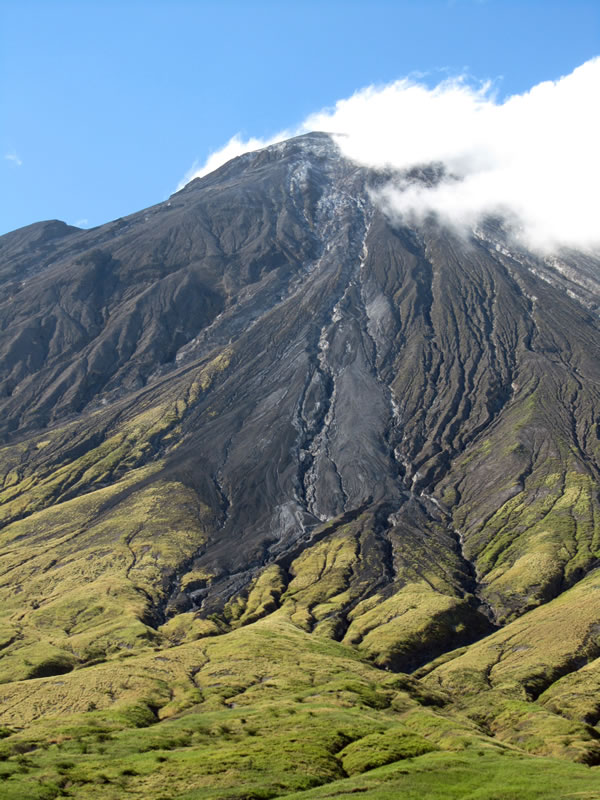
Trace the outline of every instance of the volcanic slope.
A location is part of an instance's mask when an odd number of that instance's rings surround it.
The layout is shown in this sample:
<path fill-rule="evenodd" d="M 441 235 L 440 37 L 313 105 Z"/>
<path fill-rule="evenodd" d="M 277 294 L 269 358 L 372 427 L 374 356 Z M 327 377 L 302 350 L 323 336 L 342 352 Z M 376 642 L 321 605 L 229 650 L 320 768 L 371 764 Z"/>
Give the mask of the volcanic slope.
<path fill-rule="evenodd" d="M 465 238 L 431 220 L 409 228 L 385 217 L 375 199 L 377 189 L 395 176 L 371 171 L 343 158 L 329 135 L 311 134 L 239 157 L 148 210 L 85 232 L 55 221 L 38 223 L 0 238 L 1 415 L 0 600 L 0 772 L 7 798 L 100 797 L 265 798 L 307 791 L 306 798 L 361 791 L 370 796 L 499 798 L 494 782 L 518 797 L 546 797 L 549 780 L 559 796 L 595 797 L 600 759 L 600 509 L 599 504 L 600 260 L 572 251 L 545 259 L 512 244 L 500 221 L 490 220 Z M 441 174 L 435 167 L 410 172 L 413 181 L 435 182 Z"/>

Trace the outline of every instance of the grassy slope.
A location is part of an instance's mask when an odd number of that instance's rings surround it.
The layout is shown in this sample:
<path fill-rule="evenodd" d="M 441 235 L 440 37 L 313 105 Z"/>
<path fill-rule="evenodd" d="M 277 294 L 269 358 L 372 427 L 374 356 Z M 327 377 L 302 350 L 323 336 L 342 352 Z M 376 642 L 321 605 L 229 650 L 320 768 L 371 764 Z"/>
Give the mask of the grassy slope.
<path fill-rule="evenodd" d="M 211 798 L 350 795 L 497 798 L 547 796 L 550 781 L 556 796 L 592 797 L 600 755 L 598 723 L 600 578 L 595 570 L 580 580 L 596 556 L 596 510 L 591 477 L 565 451 L 537 454 L 522 491 L 505 497 L 492 514 L 478 520 L 466 497 L 453 503 L 449 481 L 443 499 L 454 512 L 454 522 L 466 530 L 484 581 L 480 595 L 505 610 L 506 626 L 482 640 L 476 599 L 465 592 L 458 549 L 433 523 L 422 538 L 393 528 L 384 540 L 369 509 L 347 522 L 334 521 L 315 532 L 315 542 L 287 563 L 273 563 L 211 620 L 189 612 L 168 618 L 168 601 L 176 587 L 211 581 L 211 576 L 188 571 L 194 555 L 218 528 L 218 519 L 190 488 L 163 470 L 163 455 L 179 445 L 182 420 L 230 360 L 226 351 L 198 371 L 176 381 L 160 406 L 150 400 L 118 418 L 99 411 L 84 443 L 69 425 L 0 451 L 3 478 L 0 597 L 0 701 L 2 797 L 10 798 Z M 459 461 L 459 472 L 482 474 L 498 443 L 476 443 Z M 523 405 L 497 434 L 501 439 L 511 425 L 514 442 L 531 435 Z M 386 670 L 413 659 L 417 663 L 434 659 L 411 678 Z M 547 586 L 573 586 L 553 600 Z M 378 588 L 377 570 L 393 575 Z M 518 603 L 533 610 L 515 619 Z M 559 580 L 549 574 L 558 562 Z"/>
<path fill-rule="evenodd" d="M 508 797 L 518 787 L 526 791 L 518 797 L 543 797 L 549 781 L 562 791 L 591 791 L 598 777 L 594 768 L 526 756 L 521 752 L 486 735 L 481 726 L 454 711 L 447 695 L 406 676 L 377 671 L 343 645 L 317 639 L 289 623 L 269 618 L 225 635 L 56 677 L 7 685 L 3 689 L 4 718 L 9 722 L 19 710 L 31 709 L 31 724 L 0 741 L 2 789 L 5 798 L 102 797 L 213 798 L 274 797 L 327 783 L 327 792 L 305 796 L 344 796 L 344 792 L 367 787 L 373 797 L 393 796 L 393 792 L 419 792 L 431 797 Z M 489 781 L 501 781 L 506 793 L 495 793 Z M 369 772 L 389 762 L 393 768 Z M 75 713 L 63 713 L 68 705 Z"/>
<path fill-rule="evenodd" d="M 40 439 L 0 449 L 0 466 L 4 481 L 0 510 L 4 524 L 0 536 L 0 682 L 54 674 L 122 652 L 137 651 L 162 640 L 156 630 L 178 569 L 194 556 L 215 524 L 214 516 L 188 487 L 163 475 L 161 458 L 153 454 L 178 447 L 181 419 L 210 384 L 214 374 L 227 366 L 227 351 L 194 374 L 175 384 L 170 398 L 159 405 L 138 408 L 135 413 L 115 421 L 100 412 L 91 421 L 83 444 L 75 439 L 72 427 L 53 429 Z"/>

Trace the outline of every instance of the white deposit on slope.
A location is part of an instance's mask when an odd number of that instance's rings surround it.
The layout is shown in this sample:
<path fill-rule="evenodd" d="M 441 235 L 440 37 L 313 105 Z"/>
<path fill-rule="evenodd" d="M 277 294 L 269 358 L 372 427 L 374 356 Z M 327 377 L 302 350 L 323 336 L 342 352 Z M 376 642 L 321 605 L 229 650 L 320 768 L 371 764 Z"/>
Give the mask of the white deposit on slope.
<path fill-rule="evenodd" d="M 336 103 L 334 107 L 311 115 L 295 130 L 282 132 L 269 140 L 242 140 L 236 136 L 220 151 L 211 155 L 204 167 L 187 176 L 185 182 L 211 171 L 234 156 L 311 130 L 332 131 L 343 154 L 361 164 L 403 170 L 435 162 L 443 164 L 451 177 L 433 187 L 393 182 L 378 195 L 388 214 L 411 219 L 435 212 L 450 225 L 471 228 L 484 214 L 502 214 L 519 220 L 520 236 L 529 246 L 546 252 L 562 245 L 588 249 L 600 245 L 600 58 L 594 58 L 559 80 L 540 83 L 527 92 L 498 102 L 489 83 L 475 89 L 461 78 L 443 82 L 433 89 L 405 78 L 383 87 L 368 87 Z"/>

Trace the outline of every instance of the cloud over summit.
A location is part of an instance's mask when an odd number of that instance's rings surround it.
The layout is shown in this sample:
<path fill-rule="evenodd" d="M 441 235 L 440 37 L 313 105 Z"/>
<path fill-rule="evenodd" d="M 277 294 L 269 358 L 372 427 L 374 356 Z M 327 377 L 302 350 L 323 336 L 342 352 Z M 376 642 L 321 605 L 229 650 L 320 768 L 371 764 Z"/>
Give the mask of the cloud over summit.
<path fill-rule="evenodd" d="M 491 84 L 475 86 L 461 78 L 444 81 L 433 89 L 407 78 L 382 87 L 368 87 L 336 103 L 334 107 L 311 115 L 293 131 L 284 131 L 267 141 L 234 139 L 185 180 L 205 174 L 234 156 L 306 131 L 319 130 L 333 132 L 343 154 L 359 163 L 375 167 L 391 167 L 400 171 L 435 162 L 444 164 L 451 178 L 431 188 L 397 182 L 388 186 L 379 198 L 390 214 L 405 218 L 420 217 L 435 211 L 446 223 L 469 228 L 486 214 L 502 214 L 519 220 L 519 235 L 529 246 L 548 251 L 562 245 L 586 248 L 600 245 L 600 158 L 598 142 L 600 127 L 600 58 L 594 58 L 558 80 L 540 83 L 525 93 L 499 101 Z"/>

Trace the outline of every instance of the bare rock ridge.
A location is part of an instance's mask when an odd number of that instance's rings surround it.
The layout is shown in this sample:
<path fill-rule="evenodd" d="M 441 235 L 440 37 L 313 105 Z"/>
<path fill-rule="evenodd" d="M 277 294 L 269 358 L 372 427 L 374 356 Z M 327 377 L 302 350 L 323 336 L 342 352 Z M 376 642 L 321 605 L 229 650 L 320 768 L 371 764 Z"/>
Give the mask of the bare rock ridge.
<path fill-rule="evenodd" d="M 237 630 L 269 616 L 357 650 L 381 668 L 416 673 L 445 691 L 465 691 L 460 675 L 479 675 L 486 691 L 495 691 L 494 676 L 503 673 L 504 644 L 492 657 L 452 669 L 534 615 L 543 630 L 545 608 L 569 608 L 569 598 L 598 579 L 600 560 L 600 329 L 600 259 L 570 251 L 548 259 L 514 246 L 499 220 L 488 220 L 466 240 L 432 219 L 411 228 L 385 216 L 370 191 L 390 178 L 344 159 L 328 134 L 313 133 L 235 159 L 152 208 L 88 231 L 46 221 L 0 237 L 0 409 L 3 551 L 7 555 L 0 589 L 7 593 L 6 624 L 13 634 L 0 659 L 24 679 L 35 676 L 13 666 L 42 630 L 56 651 L 52 664 L 84 665 L 126 646 L 165 646 Z M 529 700 L 600 656 L 600 640 L 589 625 L 572 647 L 541 672 L 526 671 L 516 681 Z M 89 597 L 73 599 L 81 587 L 109 595 L 90 628 L 64 624 L 68 596 L 87 620 Z M 36 604 L 30 617 L 19 616 L 18 592 L 26 585 Z M 126 609 L 127 634 L 115 625 L 115 607 Z M 436 180 L 435 169 L 413 171 L 414 181 Z M 584 745 L 585 761 L 596 763 L 595 745 Z"/>

